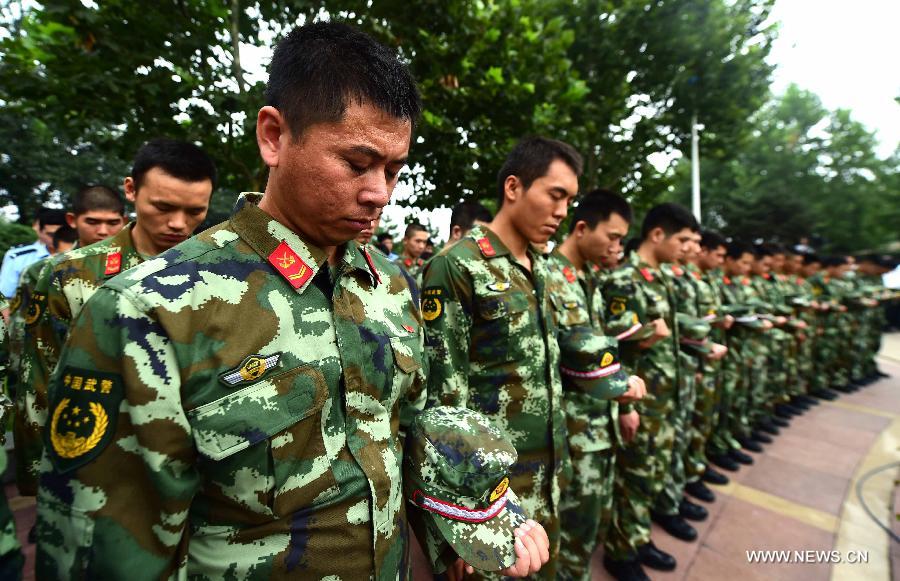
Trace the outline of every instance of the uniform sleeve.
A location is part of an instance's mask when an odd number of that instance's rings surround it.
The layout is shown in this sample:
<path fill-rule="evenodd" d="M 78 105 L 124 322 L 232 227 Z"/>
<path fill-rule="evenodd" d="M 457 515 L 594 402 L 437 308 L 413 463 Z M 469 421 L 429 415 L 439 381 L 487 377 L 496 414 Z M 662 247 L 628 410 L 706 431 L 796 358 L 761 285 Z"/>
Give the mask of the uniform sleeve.
<path fill-rule="evenodd" d="M 18 281 L 18 273 L 15 267 L 15 262 L 11 248 L 4 256 L 0 270 L 0 292 L 6 299 L 13 299 Z"/>
<path fill-rule="evenodd" d="M 57 579 L 132 578 L 168 578 L 184 574 L 188 543 L 186 528 L 189 507 L 200 483 L 195 463 L 197 454 L 180 396 L 181 378 L 173 347 L 164 329 L 137 300 L 113 289 L 102 288 L 86 304 L 61 355 L 59 366 L 51 379 L 50 418 L 45 435 L 45 452 L 41 468 L 38 503 L 36 573 L 38 578 Z"/>
<path fill-rule="evenodd" d="M 632 281 L 618 276 L 613 276 L 605 284 L 602 291 L 603 300 L 606 306 L 605 321 L 605 329 L 607 334 L 615 337 L 621 342 L 636 342 L 646 339 L 654 334 L 654 328 L 647 324 L 651 322 L 646 320 L 646 311 Z"/>
<path fill-rule="evenodd" d="M 471 280 L 448 255 L 439 255 L 430 262 L 423 276 L 422 299 L 422 315 L 425 322 L 425 345 L 429 368 L 428 383 L 428 405 L 446 405 L 467 407 L 469 387 L 468 382 L 469 355 L 472 320 L 471 289 Z"/>

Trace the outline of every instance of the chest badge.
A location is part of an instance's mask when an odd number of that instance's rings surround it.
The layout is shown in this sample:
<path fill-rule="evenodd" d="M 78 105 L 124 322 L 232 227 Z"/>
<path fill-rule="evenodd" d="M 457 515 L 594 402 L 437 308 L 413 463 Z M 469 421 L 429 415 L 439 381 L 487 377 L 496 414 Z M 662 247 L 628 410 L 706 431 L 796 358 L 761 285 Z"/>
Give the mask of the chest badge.
<path fill-rule="evenodd" d="M 495 292 L 505 292 L 511 287 L 511 283 L 508 281 L 501 281 L 503 282 L 498 282 L 487 285 L 488 289 Z"/>
<path fill-rule="evenodd" d="M 237 368 L 227 371 L 220 375 L 220 380 L 230 386 L 235 386 L 254 382 L 262 377 L 268 371 L 278 366 L 278 364 L 282 353 L 277 353 L 272 355 L 266 356 L 255 354 L 245 357 L 241 363 Z"/>

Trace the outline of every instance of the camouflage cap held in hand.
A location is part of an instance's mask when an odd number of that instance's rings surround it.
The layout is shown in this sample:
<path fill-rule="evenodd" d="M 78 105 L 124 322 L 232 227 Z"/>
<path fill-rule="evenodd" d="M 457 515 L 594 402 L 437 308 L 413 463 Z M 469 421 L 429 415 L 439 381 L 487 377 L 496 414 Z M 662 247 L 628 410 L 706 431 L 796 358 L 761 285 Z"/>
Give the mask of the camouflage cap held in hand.
<path fill-rule="evenodd" d="M 595 398 L 607 400 L 622 396 L 627 390 L 628 375 L 622 370 L 618 355 L 618 343 L 616 339 L 602 334 L 590 326 L 574 326 L 560 329 L 559 336 L 561 376 L 564 390 L 581 392 Z"/>
<path fill-rule="evenodd" d="M 407 500 L 423 510 L 430 530 L 438 533 L 465 562 L 477 569 L 488 571 L 500 571 L 516 562 L 514 529 L 526 520 L 514 491 L 509 488 L 508 470 L 517 458 L 516 450 L 495 426 L 482 414 L 465 408 L 438 406 L 424 411 L 415 418 L 408 439 L 404 463 L 404 490 Z"/>

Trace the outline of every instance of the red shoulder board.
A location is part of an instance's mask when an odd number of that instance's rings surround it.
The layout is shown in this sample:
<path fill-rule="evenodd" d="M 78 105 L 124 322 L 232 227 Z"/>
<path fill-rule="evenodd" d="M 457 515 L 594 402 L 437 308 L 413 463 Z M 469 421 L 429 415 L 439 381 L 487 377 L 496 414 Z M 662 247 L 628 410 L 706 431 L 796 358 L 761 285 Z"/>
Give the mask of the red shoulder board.
<path fill-rule="evenodd" d="M 572 271 L 570 267 L 566 266 L 563 270 L 563 273 L 567 281 L 571 283 L 576 281 L 576 277 L 575 275 Z"/>
<path fill-rule="evenodd" d="M 477 243 L 482 253 L 485 257 L 493 257 L 496 253 L 492 246 L 491 242 L 486 236 L 477 240 Z"/>
<path fill-rule="evenodd" d="M 732 285 L 732 280 L 727 276 L 723 276 L 722 280 L 723 280 L 724 283 L 728 285 Z"/>
<path fill-rule="evenodd" d="M 679 266 L 675 265 L 674 264 L 671 268 L 672 272 L 676 275 L 674 276 L 680 277 L 684 274 L 682 270 Z"/>
<path fill-rule="evenodd" d="M 380 277 L 375 267 L 371 257 L 368 251 L 364 246 L 361 249 L 368 266 L 376 281 L 376 285 L 381 282 Z"/>
<path fill-rule="evenodd" d="M 282 242 L 268 257 L 268 260 L 279 273 L 296 289 L 302 287 L 313 275 L 313 269 L 308 266 L 290 247 L 286 242 Z"/>
<path fill-rule="evenodd" d="M 647 267 L 645 267 L 640 269 L 640 272 L 647 282 L 652 282 L 654 279 L 653 275 Z"/>
<path fill-rule="evenodd" d="M 120 252 L 108 253 L 106 258 L 105 275 L 111 275 L 119 273 L 121 271 L 122 263 L 122 256 Z"/>
<path fill-rule="evenodd" d="M 413 263 L 412 259 L 408 258 L 407 257 L 404 261 L 404 265 L 407 267 L 411 267 Z"/>
<path fill-rule="evenodd" d="M 701 280 L 702 278 L 702 276 L 700 272 L 696 271 L 691 271 L 696 280 Z"/>

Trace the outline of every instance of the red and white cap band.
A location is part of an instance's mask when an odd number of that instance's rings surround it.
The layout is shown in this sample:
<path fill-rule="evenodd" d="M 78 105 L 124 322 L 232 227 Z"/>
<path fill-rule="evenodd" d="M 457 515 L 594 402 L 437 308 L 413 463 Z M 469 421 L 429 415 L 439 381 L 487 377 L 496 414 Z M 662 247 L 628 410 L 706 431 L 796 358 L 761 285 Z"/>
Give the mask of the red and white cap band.
<path fill-rule="evenodd" d="M 579 372 L 563 366 L 560 367 L 562 373 L 567 376 L 585 379 L 595 379 L 609 376 L 616 373 L 621 369 L 621 365 L 617 362 L 606 367 L 587 372 Z"/>
<path fill-rule="evenodd" d="M 631 328 L 616 336 L 616 339 L 621 341 L 631 336 L 636 333 L 640 329 L 644 326 L 640 323 L 637 323 L 631 327 Z"/>
<path fill-rule="evenodd" d="M 415 501 L 418 506 L 452 520 L 474 523 L 481 523 L 496 517 L 503 509 L 507 502 L 509 490 L 506 490 L 498 499 L 485 509 L 473 509 L 457 505 L 426 495 L 420 491 L 415 491 Z"/>

